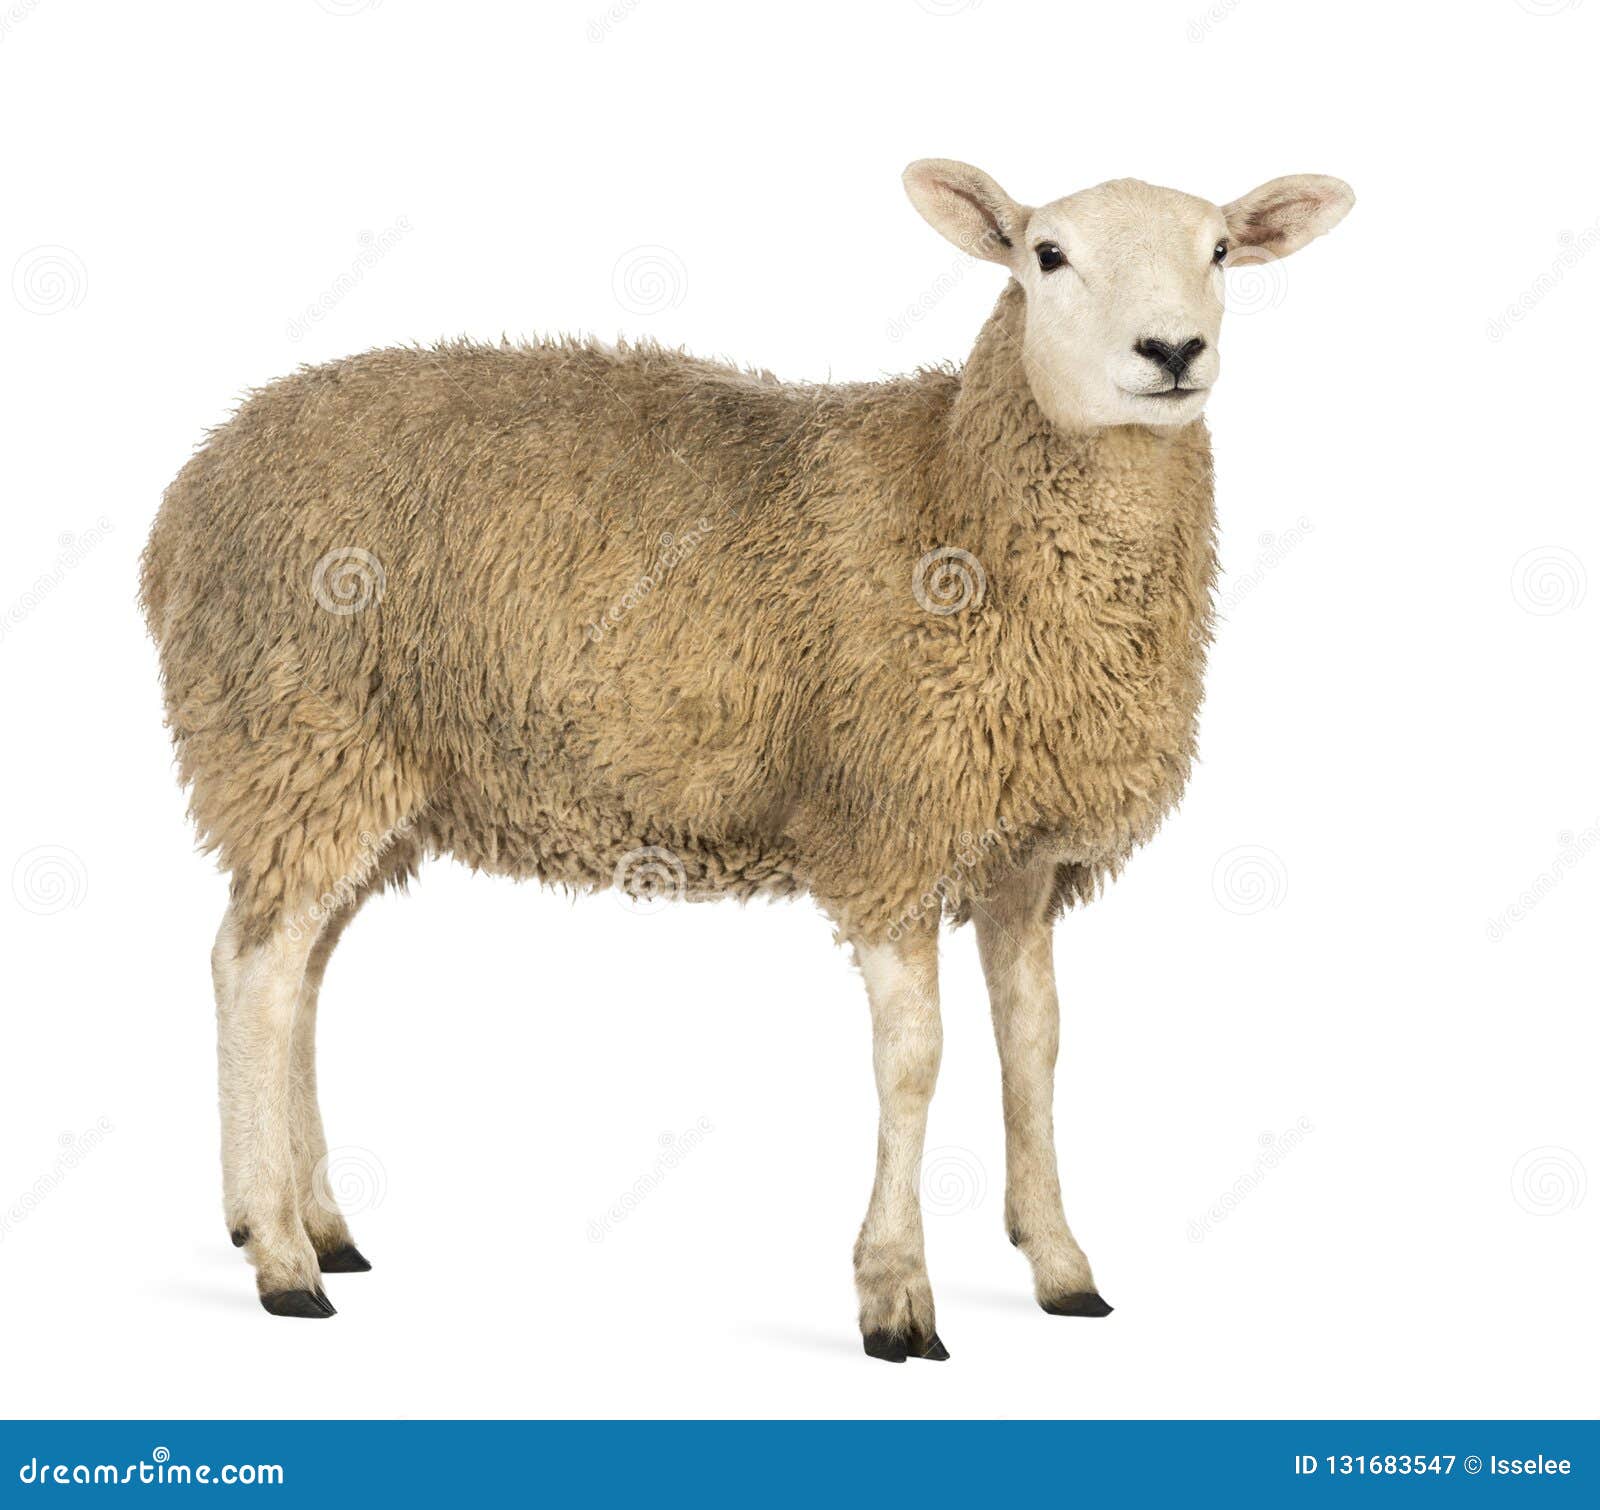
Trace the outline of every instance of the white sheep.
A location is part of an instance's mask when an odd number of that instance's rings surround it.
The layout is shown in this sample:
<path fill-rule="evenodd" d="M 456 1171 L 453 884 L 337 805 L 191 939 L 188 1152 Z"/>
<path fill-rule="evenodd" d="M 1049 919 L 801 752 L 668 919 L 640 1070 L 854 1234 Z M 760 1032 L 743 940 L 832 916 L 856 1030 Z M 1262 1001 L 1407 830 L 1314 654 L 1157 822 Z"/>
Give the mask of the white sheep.
<path fill-rule="evenodd" d="M 166 496 L 145 557 L 142 594 L 161 655 L 168 715 L 198 825 L 233 880 L 215 953 L 226 1216 L 275 1315 L 332 1315 L 320 1274 L 368 1267 L 316 1177 L 326 1151 L 315 1091 L 313 1040 L 319 981 L 335 941 L 364 898 L 434 854 L 553 883 L 707 896 L 808 892 L 853 946 L 870 995 L 881 1118 L 876 1180 L 855 1256 L 865 1350 L 880 1359 L 941 1358 L 917 1197 L 925 1121 L 941 1054 L 935 950 L 940 915 L 974 922 L 992 999 L 1006 1113 L 1008 1232 L 1032 1263 L 1037 1299 L 1053 1315 L 1109 1312 L 1062 1212 L 1051 1120 L 1058 1017 L 1049 940 L 1054 916 L 1116 871 L 1177 799 L 1189 770 L 1214 575 L 1209 445 L 1200 415 L 1217 374 L 1224 266 L 1286 255 L 1333 226 L 1353 203 L 1346 185 L 1320 175 L 1278 179 L 1226 206 L 1123 179 L 1028 210 L 974 168 L 934 159 L 906 170 L 911 200 L 955 244 L 1007 268 L 1011 278 L 964 367 L 870 384 L 795 386 L 648 346 L 614 349 L 576 342 L 383 350 L 301 372 L 254 395 L 184 468 Z"/>

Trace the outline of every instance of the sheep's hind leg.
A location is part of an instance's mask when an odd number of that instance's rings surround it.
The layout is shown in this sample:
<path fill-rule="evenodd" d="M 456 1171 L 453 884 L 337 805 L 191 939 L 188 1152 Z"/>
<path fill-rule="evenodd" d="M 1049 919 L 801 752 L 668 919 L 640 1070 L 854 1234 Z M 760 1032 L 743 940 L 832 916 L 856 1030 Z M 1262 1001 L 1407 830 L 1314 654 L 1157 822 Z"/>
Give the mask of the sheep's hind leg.
<path fill-rule="evenodd" d="M 315 1044 L 321 988 L 326 967 L 343 933 L 365 902 L 383 888 L 413 873 L 421 855 L 417 843 L 391 835 L 367 864 L 344 901 L 326 920 L 309 954 L 297 1002 L 291 1039 L 290 1113 L 301 1220 L 317 1254 L 321 1273 L 368 1272 L 372 1266 L 356 1245 L 333 1191 L 326 1138 L 320 1111 Z"/>
<path fill-rule="evenodd" d="M 1054 976 L 1048 907 L 1054 868 L 1045 866 L 1008 877 L 973 913 L 1001 1061 L 1007 1168 L 1005 1216 L 1009 1236 L 1031 1262 L 1039 1305 L 1050 1314 L 1095 1317 L 1108 1315 L 1112 1308 L 1098 1295 L 1088 1260 L 1071 1233 L 1063 1211 L 1053 1132 L 1054 1073 L 1059 1041 L 1059 1012 Z"/>
<path fill-rule="evenodd" d="M 927 1115 L 941 1056 L 942 1034 L 937 995 L 937 939 L 931 931 L 893 944 L 857 945 L 856 956 L 868 989 L 873 1023 L 873 1053 L 880 1112 L 876 1175 L 869 1208 L 853 1254 L 864 1346 L 868 1355 L 898 1363 L 910 1357 L 944 1360 L 949 1356 L 935 1330 L 934 1303 L 925 1265 L 919 1186 Z"/>
<path fill-rule="evenodd" d="M 298 998 L 317 931 L 274 919 L 267 929 L 248 929 L 235 904 L 226 915 L 213 952 L 213 975 L 217 990 L 219 1089 L 222 1129 L 225 1207 L 230 1229 L 256 1269 L 258 1291 L 264 1308 L 273 1314 L 317 1318 L 335 1314 L 322 1289 L 317 1254 L 303 1225 L 297 1188 L 291 1088 L 294 1027 Z"/>
<path fill-rule="evenodd" d="M 349 1228 L 330 1187 L 326 1165 L 328 1150 L 319 1107 L 315 1058 L 315 1039 L 318 1003 L 323 976 L 334 947 L 366 896 L 364 892 L 326 922 L 309 955 L 295 1010 L 291 1040 L 290 1113 L 300 1217 L 324 1273 L 349 1273 L 370 1271 L 371 1264 L 354 1244 Z"/>

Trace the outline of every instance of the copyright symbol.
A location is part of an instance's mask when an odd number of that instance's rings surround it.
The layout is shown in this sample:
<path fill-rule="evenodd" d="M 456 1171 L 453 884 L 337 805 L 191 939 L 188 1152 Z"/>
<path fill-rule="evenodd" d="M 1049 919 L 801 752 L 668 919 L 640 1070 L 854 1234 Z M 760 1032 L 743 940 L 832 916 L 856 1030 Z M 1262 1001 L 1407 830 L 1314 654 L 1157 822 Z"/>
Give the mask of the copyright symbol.
<path fill-rule="evenodd" d="M 1480 1472 L 1482 1468 L 1482 1463 L 1481 1459 L 1475 1456 L 1469 1456 L 1464 1460 L 1463 1467 L 1468 1474 L 1476 1474 Z"/>

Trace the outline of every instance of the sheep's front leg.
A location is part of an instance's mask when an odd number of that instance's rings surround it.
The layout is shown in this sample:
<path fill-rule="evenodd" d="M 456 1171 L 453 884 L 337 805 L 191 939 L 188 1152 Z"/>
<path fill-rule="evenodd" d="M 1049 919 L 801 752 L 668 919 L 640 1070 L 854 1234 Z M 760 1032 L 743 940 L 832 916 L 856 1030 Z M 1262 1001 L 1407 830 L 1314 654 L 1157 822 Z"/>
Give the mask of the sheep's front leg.
<path fill-rule="evenodd" d="M 263 939 L 243 939 L 234 909 L 229 909 L 213 952 L 213 973 L 217 991 L 219 1084 L 222 1129 L 225 1209 L 231 1231 L 256 1268 L 258 1290 L 264 1308 L 277 1315 L 320 1317 L 334 1314 L 321 1286 L 318 1257 L 302 1222 L 297 1178 L 292 1079 L 294 1023 L 297 1003 L 315 934 L 309 930 L 297 938 L 293 931 L 277 924 Z"/>
<path fill-rule="evenodd" d="M 1112 1309 L 1098 1294 L 1087 1258 L 1069 1230 L 1063 1210 L 1053 1133 L 1054 1074 L 1059 1042 L 1059 1015 L 1052 956 L 1052 931 L 1047 915 L 1054 868 L 1045 864 L 1007 878 L 988 898 L 974 906 L 974 919 L 1001 1061 L 1007 1166 L 1005 1220 L 1011 1240 L 1028 1257 L 1034 1272 L 1036 1297 L 1045 1311 L 1057 1315 L 1104 1316 Z"/>
<path fill-rule="evenodd" d="M 864 1350 L 871 1356 L 897 1362 L 913 1357 L 943 1360 L 949 1356 L 936 1333 L 933 1298 L 925 1267 L 919 1187 L 927 1115 L 940 1061 L 942 1034 L 937 995 L 937 938 L 932 932 L 890 943 L 856 946 L 855 955 L 867 986 L 872 1012 L 874 1065 L 880 1112 L 876 1175 L 869 1207 L 854 1253 Z"/>

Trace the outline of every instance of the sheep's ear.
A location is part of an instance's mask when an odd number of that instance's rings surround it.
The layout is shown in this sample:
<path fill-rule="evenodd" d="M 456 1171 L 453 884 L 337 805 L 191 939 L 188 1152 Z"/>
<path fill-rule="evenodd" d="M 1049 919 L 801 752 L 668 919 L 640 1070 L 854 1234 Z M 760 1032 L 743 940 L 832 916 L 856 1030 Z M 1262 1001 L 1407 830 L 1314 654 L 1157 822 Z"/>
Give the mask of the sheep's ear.
<path fill-rule="evenodd" d="M 1354 195 L 1348 183 L 1328 175 L 1306 174 L 1275 178 L 1222 208 L 1231 249 L 1256 248 L 1274 258 L 1290 254 L 1338 225 L 1354 204 Z"/>
<path fill-rule="evenodd" d="M 975 167 L 954 160 L 925 159 L 911 163 L 903 173 L 903 183 L 914 206 L 933 227 L 964 252 L 1003 264 L 1009 264 L 1013 250 L 1024 236 L 1030 211 L 1012 200 L 993 179 Z"/>

